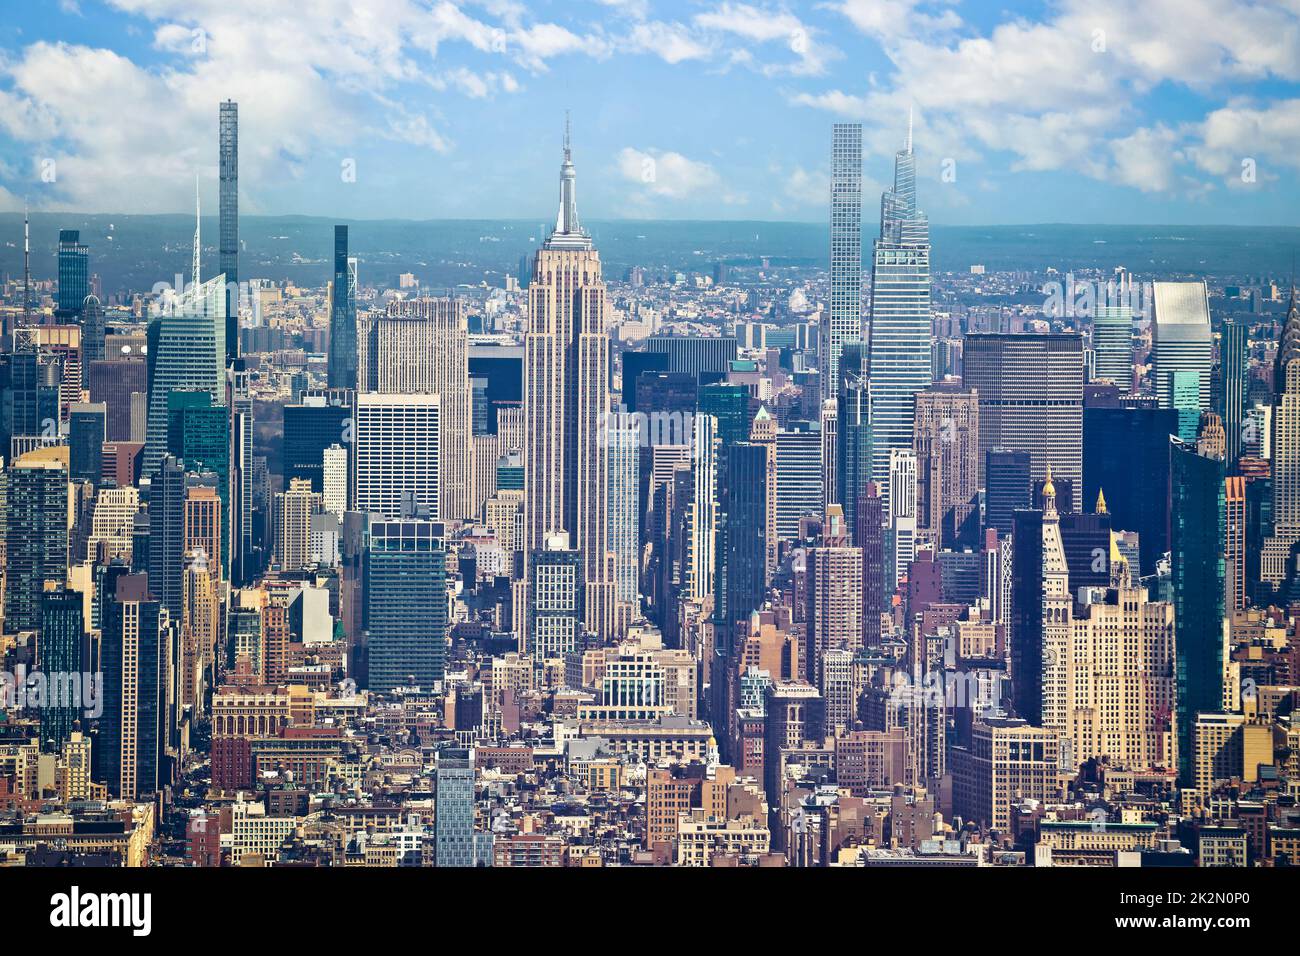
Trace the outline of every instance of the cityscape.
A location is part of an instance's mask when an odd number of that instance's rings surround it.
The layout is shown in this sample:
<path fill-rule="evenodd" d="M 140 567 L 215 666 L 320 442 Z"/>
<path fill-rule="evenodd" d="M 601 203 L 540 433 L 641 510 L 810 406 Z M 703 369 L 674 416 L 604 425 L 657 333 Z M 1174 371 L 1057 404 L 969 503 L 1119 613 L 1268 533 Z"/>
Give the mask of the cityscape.
<path fill-rule="evenodd" d="M 186 206 L 159 210 L 71 204 L 5 179 L 0 210 L 0 581 L 0 869 L 805 868 L 992 870 L 1265 870 L 1300 866 L 1300 307 L 1294 264 L 1300 229 L 1207 213 L 1207 225 L 1086 224 L 1087 183 L 1079 183 L 1075 224 L 929 223 L 947 159 L 928 154 L 924 98 L 889 115 L 890 152 L 878 150 L 879 118 L 813 117 L 813 144 L 825 173 L 811 219 L 631 216 L 579 197 L 608 195 L 604 154 L 585 145 L 592 110 L 550 110 L 544 142 L 518 151 L 519 170 L 543 155 L 545 192 L 509 218 L 424 218 L 279 212 L 244 169 L 262 98 L 211 99 Z M 645 154 L 639 175 L 677 175 L 667 154 Z M 1293 171 L 1277 168 L 1270 189 L 1294 197 Z"/>

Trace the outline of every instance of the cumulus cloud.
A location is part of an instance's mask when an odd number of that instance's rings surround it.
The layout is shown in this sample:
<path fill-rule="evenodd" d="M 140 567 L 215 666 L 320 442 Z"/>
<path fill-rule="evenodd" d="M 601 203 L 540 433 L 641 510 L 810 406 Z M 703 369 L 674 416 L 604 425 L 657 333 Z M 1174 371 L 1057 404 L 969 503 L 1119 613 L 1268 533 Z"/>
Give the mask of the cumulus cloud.
<path fill-rule="evenodd" d="M 717 192 L 722 179 L 710 164 L 690 159 L 677 152 L 657 150 L 639 150 L 632 147 L 624 147 L 617 156 L 617 172 L 626 181 L 638 185 L 644 192 L 669 199 L 678 200 L 709 192 Z"/>
<path fill-rule="evenodd" d="M 837 51 L 820 42 L 816 31 L 786 9 L 767 9 L 743 3 L 734 3 L 727 1 L 711 10 L 696 15 L 692 20 L 698 28 L 709 33 L 735 36 L 758 45 L 781 44 L 794 56 L 793 60 L 766 63 L 761 69 L 767 74 L 818 75 L 825 73 L 827 62 L 840 56 Z"/>
<path fill-rule="evenodd" d="M 1165 126 L 1145 121 L 1141 98 L 1165 83 L 1206 96 L 1231 96 L 1237 84 L 1269 79 L 1292 81 L 1300 77 L 1300 13 L 1296 5 L 1232 0 L 1152 0 L 1136 5 L 1126 0 L 1062 0 L 1039 22 L 1017 16 L 982 30 L 963 23 L 951 5 L 931 0 L 844 0 L 834 6 L 852 27 L 876 40 L 894 68 L 888 77 L 861 90 L 837 88 L 789 93 L 789 102 L 865 122 L 864 138 L 871 152 L 888 153 L 898 142 L 902 116 L 911 105 L 917 109 L 917 148 L 925 154 L 979 161 L 993 154 L 1009 154 L 1012 170 L 1069 170 L 1146 191 L 1195 190 L 1194 173 L 1240 180 L 1243 144 L 1253 141 L 1259 154 L 1293 167 L 1300 142 L 1292 111 L 1284 103 L 1265 108 L 1226 106 L 1208 113 L 1204 121 Z"/>

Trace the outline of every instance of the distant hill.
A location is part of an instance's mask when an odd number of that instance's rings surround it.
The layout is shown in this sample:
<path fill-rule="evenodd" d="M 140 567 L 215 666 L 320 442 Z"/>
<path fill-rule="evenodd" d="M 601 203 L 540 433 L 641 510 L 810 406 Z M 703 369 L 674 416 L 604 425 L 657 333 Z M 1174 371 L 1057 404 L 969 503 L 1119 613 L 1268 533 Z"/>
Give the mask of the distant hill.
<path fill-rule="evenodd" d="M 990 271 L 1126 267 L 1143 276 L 1290 277 L 1294 250 L 1300 249 L 1300 228 L 1209 226 L 1050 225 L 933 227 L 935 271 L 967 272 L 972 264 L 982 264 Z M 352 254 L 358 257 L 363 282 L 392 283 L 400 272 L 413 272 L 427 287 L 486 282 L 496 286 L 535 248 L 548 226 L 540 222 L 497 220 L 374 220 L 349 222 Z M 741 267 L 758 265 L 765 256 L 775 265 L 825 268 L 828 237 L 825 225 L 809 223 L 728 221 L 621 221 L 587 222 L 611 277 L 619 277 L 633 264 L 655 271 L 709 272 L 717 260 Z M 92 271 L 101 274 L 106 292 L 146 289 L 189 271 L 194 220 L 182 215 L 93 215 L 36 213 L 32 215 L 32 275 L 45 279 L 54 276 L 58 229 L 77 228 L 90 249 Z M 290 279 L 306 285 L 322 285 L 332 274 L 333 220 L 320 217 L 243 216 L 240 221 L 242 278 Z M 22 274 L 22 214 L 0 214 L 0 275 Z M 203 218 L 203 275 L 216 272 L 217 218 Z M 868 258 L 874 226 L 867 224 L 863 252 Z"/>

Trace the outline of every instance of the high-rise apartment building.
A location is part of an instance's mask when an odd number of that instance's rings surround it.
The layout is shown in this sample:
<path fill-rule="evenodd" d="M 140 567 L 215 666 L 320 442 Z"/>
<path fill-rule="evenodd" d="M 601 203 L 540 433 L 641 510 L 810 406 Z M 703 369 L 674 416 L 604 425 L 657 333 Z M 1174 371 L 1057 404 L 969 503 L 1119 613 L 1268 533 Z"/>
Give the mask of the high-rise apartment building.
<path fill-rule="evenodd" d="M 95 749 L 98 781 L 105 784 L 110 795 L 130 800 L 150 797 L 159 787 L 161 758 L 164 745 L 163 620 L 160 602 L 150 593 L 148 575 L 129 573 L 123 565 L 110 567 L 104 582 L 103 639 L 101 647 L 101 665 L 103 672 L 103 708 Z"/>
<path fill-rule="evenodd" d="M 37 630 L 41 627 L 41 596 L 47 582 L 62 583 L 67 578 L 69 529 L 69 451 L 67 446 L 51 446 L 28 451 L 8 468 L 4 527 L 6 552 L 4 625 L 6 633 Z"/>
<path fill-rule="evenodd" d="M 608 525 L 609 549 L 614 558 L 616 617 L 620 633 L 639 609 L 639 572 L 640 564 L 639 531 L 641 513 L 638 496 L 641 431 L 638 420 L 629 415 L 612 413 L 605 440 L 608 463 Z"/>
<path fill-rule="evenodd" d="M 219 109 L 219 152 L 218 167 L 219 189 L 219 228 L 218 265 L 226 287 L 226 304 L 225 361 L 227 365 L 240 355 L 239 332 L 239 309 L 240 305 L 238 257 L 239 248 L 238 206 L 238 104 L 228 99 L 221 103 Z"/>
<path fill-rule="evenodd" d="M 310 482 L 304 479 L 293 479 L 287 490 L 276 495 L 275 512 L 275 558 L 282 571 L 296 571 L 309 566 L 311 553 L 311 518 L 321 510 L 321 496 L 311 490 Z"/>
<path fill-rule="evenodd" d="M 953 810 L 964 819 L 988 825 L 1002 833 L 1009 832 L 1013 803 L 1024 800 L 1048 801 L 1059 795 L 1059 739 L 1054 731 L 1030 726 L 1022 719 L 987 717 L 974 723 L 969 746 L 955 748 L 953 756 Z"/>
<path fill-rule="evenodd" d="M 333 279 L 331 288 L 328 369 L 328 385 L 332 388 L 356 389 L 358 385 L 357 298 L 357 260 L 349 256 L 349 237 L 348 226 L 335 225 L 334 236 Z"/>
<path fill-rule="evenodd" d="M 855 123 L 836 123 L 832 135 L 830 207 L 830 295 L 820 344 L 823 355 L 819 362 L 823 400 L 835 399 L 843 343 L 862 338 L 861 288 L 862 284 L 862 125 Z"/>
<path fill-rule="evenodd" d="M 475 776 L 473 751 L 459 748 L 446 748 L 438 751 L 435 759 L 434 778 L 435 787 L 434 862 L 437 867 L 474 867 L 477 861 L 474 830 Z"/>
<path fill-rule="evenodd" d="M 1134 287 L 1131 277 L 1122 274 L 1116 289 L 1118 301 L 1095 305 L 1092 321 L 1091 343 L 1093 354 L 1093 379 L 1109 381 L 1117 386 L 1122 394 L 1131 392 L 1133 384 L 1133 309 L 1130 304 Z"/>
<path fill-rule="evenodd" d="M 827 652 L 833 650 L 856 650 L 862 645 L 863 576 L 862 549 L 850 545 L 844 525 L 842 507 L 832 504 L 827 511 L 820 544 L 808 552 L 806 562 L 807 576 L 806 624 L 807 628 L 806 679 L 827 694 L 824 663 Z M 852 720 L 846 725 L 851 729 Z"/>

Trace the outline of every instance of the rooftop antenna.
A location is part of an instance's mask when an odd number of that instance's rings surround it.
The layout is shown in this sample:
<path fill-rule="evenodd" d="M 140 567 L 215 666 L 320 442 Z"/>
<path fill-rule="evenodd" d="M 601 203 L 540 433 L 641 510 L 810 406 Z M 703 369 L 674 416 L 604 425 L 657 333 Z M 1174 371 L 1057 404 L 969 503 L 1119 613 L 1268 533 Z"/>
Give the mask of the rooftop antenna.
<path fill-rule="evenodd" d="M 200 210 L 199 177 L 196 171 L 195 178 L 195 201 L 196 219 L 193 246 L 192 273 L 192 282 L 196 295 L 200 280 Z"/>
<path fill-rule="evenodd" d="M 25 199 L 24 220 L 24 326 L 31 325 L 30 316 L 30 251 L 29 228 L 29 214 L 26 200 Z"/>

